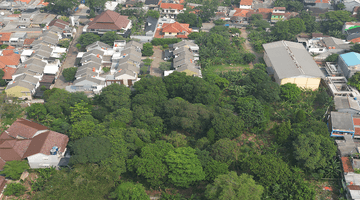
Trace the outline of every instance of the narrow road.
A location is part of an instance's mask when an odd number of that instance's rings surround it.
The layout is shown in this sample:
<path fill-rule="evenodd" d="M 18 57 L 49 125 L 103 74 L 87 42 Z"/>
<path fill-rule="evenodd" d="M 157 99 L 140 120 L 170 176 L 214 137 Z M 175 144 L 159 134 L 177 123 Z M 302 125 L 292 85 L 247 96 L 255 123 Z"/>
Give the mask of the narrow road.
<path fill-rule="evenodd" d="M 83 26 L 79 26 L 75 35 L 69 47 L 69 49 L 67 53 L 67 55 L 64 62 L 63 61 L 61 68 L 60 66 L 59 72 L 60 74 L 58 78 L 55 82 L 54 87 L 58 88 L 65 89 L 66 86 L 70 84 L 68 82 L 67 84 L 62 74 L 63 70 L 67 68 L 74 67 L 75 62 L 78 52 L 77 48 L 76 47 L 77 40 L 80 36 L 82 34 Z"/>
<path fill-rule="evenodd" d="M 153 59 L 153 61 L 150 68 L 150 75 L 160 77 L 162 76 L 162 72 L 159 68 L 160 62 L 167 62 L 163 60 L 162 59 L 162 49 L 161 51 L 160 46 L 154 46 L 154 54 L 149 58 Z"/>
<path fill-rule="evenodd" d="M 259 53 L 255 52 L 253 47 L 249 41 L 248 40 L 248 34 L 246 30 L 241 30 L 241 34 L 240 36 L 246 39 L 245 40 L 244 46 L 249 52 L 254 54 L 256 57 L 254 62 L 252 63 L 259 63 L 259 58 L 263 58 L 263 53 Z"/>

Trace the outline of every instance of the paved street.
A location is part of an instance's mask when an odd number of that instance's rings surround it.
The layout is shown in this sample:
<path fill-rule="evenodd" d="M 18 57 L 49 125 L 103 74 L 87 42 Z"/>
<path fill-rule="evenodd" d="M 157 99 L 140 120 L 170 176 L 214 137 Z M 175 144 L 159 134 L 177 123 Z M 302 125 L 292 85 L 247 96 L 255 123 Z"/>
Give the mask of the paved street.
<path fill-rule="evenodd" d="M 150 58 L 154 60 L 153 61 L 150 70 L 150 75 L 161 77 L 162 76 L 162 72 L 159 68 L 160 61 L 161 62 L 167 62 L 162 59 L 162 49 L 161 51 L 160 46 L 155 46 L 153 50 L 154 50 L 154 55 Z"/>
<path fill-rule="evenodd" d="M 64 69 L 69 68 L 74 66 L 74 65 L 78 52 L 77 48 L 75 46 L 77 42 L 77 40 L 82 33 L 83 26 L 79 26 L 77 30 L 77 32 L 71 44 L 67 53 L 67 56 L 65 60 L 60 68 L 60 75 L 56 81 L 54 85 L 54 87 L 64 89 L 70 83 L 66 83 L 64 78 L 62 75 L 63 68 Z"/>

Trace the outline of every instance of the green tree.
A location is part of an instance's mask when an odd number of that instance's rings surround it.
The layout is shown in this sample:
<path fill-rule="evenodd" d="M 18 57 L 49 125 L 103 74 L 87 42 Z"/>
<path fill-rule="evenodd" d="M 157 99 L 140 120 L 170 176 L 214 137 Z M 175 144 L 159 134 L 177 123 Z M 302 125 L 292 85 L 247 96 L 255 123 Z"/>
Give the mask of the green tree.
<path fill-rule="evenodd" d="M 219 109 L 218 113 L 215 114 L 213 120 L 211 121 L 212 127 L 212 128 L 215 132 L 216 136 L 215 137 L 216 139 L 227 138 L 233 138 L 237 137 L 241 135 L 244 128 L 244 123 L 239 117 L 235 115 L 229 110 L 223 109 Z"/>
<path fill-rule="evenodd" d="M 163 71 L 166 71 L 171 69 L 171 62 L 160 62 L 159 65 L 159 69 Z"/>
<path fill-rule="evenodd" d="M 85 0 L 85 5 L 89 7 L 92 10 L 103 9 L 105 4 L 106 0 L 87 0 L 86 2 Z"/>
<path fill-rule="evenodd" d="M 87 103 L 83 101 L 82 101 L 78 103 L 75 103 L 74 107 L 70 107 L 71 111 L 70 120 L 72 123 L 79 121 L 85 117 L 91 115 L 91 112 L 89 107 Z"/>
<path fill-rule="evenodd" d="M 274 36 L 279 40 L 292 40 L 294 37 L 291 30 L 290 29 L 289 21 L 287 20 L 283 21 L 280 21 L 275 24 L 272 28 L 272 32 L 271 32 L 273 36 Z"/>
<path fill-rule="evenodd" d="M 60 46 L 64 48 L 68 48 L 70 45 L 70 40 L 68 39 L 63 39 L 59 41 L 58 44 Z"/>
<path fill-rule="evenodd" d="M 206 163 L 204 170 L 204 171 L 206 175 L 206 180 L 209 181 L 213 181 L 218 175 L 227 174 L 228 172 L 228 165 L 225 163 L 224 163 L 211 159 L 210 161 Z"/>
<path fill-rule="evenodd" d="M 180 147 L 184 147 L 187 146 L 187 142 L 186 137 L 184 134 L 179 133 L 175 131 L 172 131 L 169 135 L 165 135 L 163 138 L 169 143 L 171 144 L 176 148 Z"/>
<path fill-rule="evenodd" d="M 8 184 L 5 189 L 4 191 L 4 195 L 6 196 L 10 196 L 13 195 L 17 197 L 18 197 L 24 194 L 26 190 L 25 185 L 24 187 L 21 183 L 17 183 L 13 182 L 13 183 Z"/>
<path fill-rule="evenodd" d="M 146 17 L 148 17 L 148 16 L 152 17 L 156 19 L 159 19 L 160 15 L 159 11 L 153 10 L 149 10 L 146 14 L 145 18 Z"/>
<path fill-rule="evenodd" d="M 7 161 L 4 166 L 3 171 L 0 172 L 3 175 L 5 175 L 5 177 L 8 177 L 14 180 L 16 180 L 20 179 L 21 174 L 26 170 L 29 169 L 29 166 L 26 160 L 21 161 L 15 160 L 11 161 Z"/>
<path fill-rule="evenodd" d="M 339 54 L 332 54 L 328 56 L 325 61 L 328 62 L 337 62 Z"/>
<path fill-rule="evenodd" d="M 291 34 L 296 35 L 306 30 L 306 27 L 304 21 L 300 18 L 292 18 L 288 20 L 289 24 L 289 29 L 290 33 L 293 33 Z"/>
<path fill-rule="evenodd" d="M 186 23 L 190 25 L 190 27 L 199 27 L 197 26 L 202 24 L 199 24 L 199 20 L 197 15 L 193 13 L 181 13 L 177 15 L 177 19 L 176 20 L 180 23 Z"/>
<path fill-rule="evenodd" d="M 46 2 L 50 3 L 45 7 L 44 7 L 46 11 L 62 15 L 67 15 L 69 11 L 70 11 L 79 6 L 80 2 L 76 0 L 47 0 Z"/>
<path fill-rule="evenodd" d="M 190 147 L 181 147 L 174 150 L 169 151 L 165 158 L 166 162 L 169 167 L 169 174 L 168 176 L 170 180 L 175 186 L 184 187 L 186 188 L 193 184 L 197 181 L 205 180 L 205 173 L 202 168 L 199 160 L 195 154 L 195 150 Z"/>
<path fill-rule="evenodd" d="M 256 99 L 253 97 L 249 96 L 247 97 L 241 97 L 237 99 L 236 104 L 236 108 L 240 118 L 245 122 L 244 125 L 248 128 L 259 127 L 265 122 L 264 109 L 260 102 Z"/>
<path fill-rule="evenodd" d="M 299 15 L 300 17 L 304 22 L 306 29 L 305 31 L 308 33 L 312 33 L 318 31 L 320 27 L 320 23 L 316 22 L 316 17 L 311 15 L 311 11 L 307 11 L 303 10 L 304 11 L 301 11 Z"/>
<path fill-rule="evenodd" d="M 149 198 L 150 197 L 146 194 L 144 186 L 141 185 L 143 184 L 137 183 L 135 184 L 131 182 L 122 182 L 115 190 L 116 198 L 119 200 L 148 200 Z"/>
<path fill-rule="evenodd" d="M 336 3 L 336 8 L 337 10 L 341 10 L 345 9 L 345 7 L 344 3 L 338 3 L 337 5 Z"/>
<path fill-rule="evenodd" d="M 280 86 L 281 95 L 280 95 L 283 100 L 285 101 L 289 101 L 294 103 L 299 100 L 299 98 L 302 92 L 300 88 L 295 84 L 291 83 L 287 83 L 285 84 Z"/>
<path fill-rule="evenodd" d="M 153 186 L 159 186 L 163 184 L 166 179 L 168 172 L 168 166 L 166 165 L 165 158 L 169 151 L 173 150 L 174 148 L 172 145 L 162 140 L 149 144 L 142 148 L 141 151 L 140 157 L 135 156 L 129 163 L 129 165 L 135 168 L 128 170 L 134 170 L 139 175 L 145 177 L 147 181 Z"/>
<path fill-rule="evenodd" d="M 112 84 L 108 86 L 104 88 L 103 88 L 101 93 L 98 97 L 98 101 L 106 108 L 111 112 L 121 108 L 130 108 L 130 96 L 131 92 L 130 89 L 123 85 L 116 84 Z"/>
<path fill-rule="evenodd" d="M 66 81 L 71 82 L 69 81 L 73 81 L 75 80 L 75 76 L 77 71 L 77 67 L 71 67 L 69 68 L 65 68 L 63 71 L 63 75 Z"/>
<path fill-rule="evenodd" d="M 142 56 L 152 56 L 154 52 L 153 49 L 153 47 L 151 43 L 145 43 L 144 45 L 143 43 Z"/>
<path fill-rule="evenodd" d="M 198 14 L 201 19 L 205 22 L 208 22 L 210 19 L 211 18 L 215 16 L 215 13 L 217 9 L 219 2 L 217 1 L 204 0 L 202 3 L 202 6 L 201 6 L 195 9 L 199 9 L 199 13 Z"/>
<path fill-rule="evenodd" d="M 205 194 L 208 199 L 213 200 L 235 200 L 239 199 L 248 200 L 260 200 L 264 189 L 261 185 L 257 185 L 250 175 L 246 174 L 241 174 L 239 177 L 236 172 L 233 171 L 227 174 L 220 175 L 216 178 L 213 184 L 209 184 L 206 188 Z"/>
<path fill-rule="evenodd" d="M 101 36 L 100 41 L 105 43 L 111 46 L 113 46 L 115 40 L 120 40 L 124 38 L 119 35 L 115 33 L 117 32 L 113 31 L 109 31 L 107 32 Z"/>
<path fill-rule="evenodd" d="M 26 108 L 27 114 L 30 119 L 34 119 L 39 122 L 40 122 L 45 119 L 46 115 L 47 115 L 47 111 L 45 106 L 43 105 L 45 104 L 37 103 L 33 103 L 35 104 L 30 104 L 32 105 Z"/>
<path fill-rule="evenodd" d="M 4 79 L 2 79 L 5 73 L 1 68 L 0 71 L 0 86 L 6 86 L 7 83 L 6 82 Z"/>
<path fill-rule="evenodd" d="M 97 41 L 100 41 L 100 36 L 93 33 L 84 33 L 86 34 L 82 34 L 79 38 L 78 41 L 81 45 L 81 46 L 85 48 L 87 46 Z"/>
<path fill-rule="evenodd" d="M 76 48 L 78 49 L 78 52 L 81 48 L 81 44 L 77 43 L 79 44 L 76 44 Z"/>
<path fill-rule="evenodd" d="M 271 133 L 275 135 L 276 142 L 280 144 L 285 144 L 287 141 L 292 132 L 291 125 L 290 121 L 285 121 L 287 122 L 283 122 L 279 125 L 277 124 L 272 128 Z"/>
<path fill-rule="evenodd" d="M 228 163 L 233 161 L 237 159 L 234 151 L 237 145 L 236 141 L 231 140 L 228 138 L 224 138 L 215 142 L 211 147 L 211 155 L 214 159 L 223 163 Z"/>
<path fill-rule="evenodd" d="M 108 139 L 97 137 L 85 137 L 78 140 L 77 140 L 71 144 L 73 154 L 70 159 L 70 164 L 73 165 L 78 164 L 95 163 L 99 163 L 103 160 L 110 156 L 111 154 L 109 143 Z"/>
<path fill-rule="evenodd" d="M 327 161 L 333 158 L 336 154 L 336 147 L 331 139 L 327 137 L 317 134 L 313 132 L 298 135 L 297 139 L 293 142 L 294 148 L 294 155 L 299 165 L 305 168 L 310 170 L 314 170 L 323 167 L 327 166 Z"/>
<path fill-rule="evenodd" d="M 70 131 L 66 134 L 69 136 L 70 140 L 74 140 L 90 136 L 95 134 L 97 129 L 100 128 L 94 121 L 93 119 L 85 119 L 83 120 L 74 122 L 71 127 Z"/>
<path fill-rule="evenodd" d="M 350 85 L 356 87 L 359 91 L 360 89 L 360 72 L 356 72 L 353 76 L 349 78 L 348 83 Z"/>
<path fill-rule="evenodd" d="M 321 27 L 324 32 L 334 31 L 336 30 L 341 31 L 342 27 L 345 21 L 346 22 L 353 21 L 354 19 L 351 15 L 351 13 L 347 11 L 339 10 L 335 11 L 332 11 L 324 13 L 326 14 L 321 14 L 320 16 L 322 20 L 321 23 Z"/>
<path fill-rule="evenodd" d="M 354 52 L 360 53 L 360 44 L 354 44 L 353 47 L 352 45 L 350 50 Z"/>

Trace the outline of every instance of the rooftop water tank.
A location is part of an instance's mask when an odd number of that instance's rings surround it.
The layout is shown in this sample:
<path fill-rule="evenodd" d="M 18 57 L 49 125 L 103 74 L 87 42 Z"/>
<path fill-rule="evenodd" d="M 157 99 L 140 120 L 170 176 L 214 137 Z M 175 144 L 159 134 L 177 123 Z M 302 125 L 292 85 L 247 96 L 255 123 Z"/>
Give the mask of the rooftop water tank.
<path fill-rule="evenodd" d="M 59 147 L 55 146 L 51 148 L 53 149 L 50 150 L 50 154 L 52 155 L 56 155 L 58 151 L 58 148 Z"/>

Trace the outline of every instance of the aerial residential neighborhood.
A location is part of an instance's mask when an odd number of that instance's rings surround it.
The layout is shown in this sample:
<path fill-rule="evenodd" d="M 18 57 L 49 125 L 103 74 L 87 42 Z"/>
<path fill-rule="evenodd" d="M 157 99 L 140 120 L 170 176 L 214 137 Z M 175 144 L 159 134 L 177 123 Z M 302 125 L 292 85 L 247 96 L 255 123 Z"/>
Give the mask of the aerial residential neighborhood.
<path fill-rule="evenodd" d="M 160 199 L 195 200 L 325 199 L 356 200 L 360 197 L 360 1 L 301 0 L 115 0 L 7 0 L 0 3 L 0 199 L 119 199 L 156 200 Z"/>

